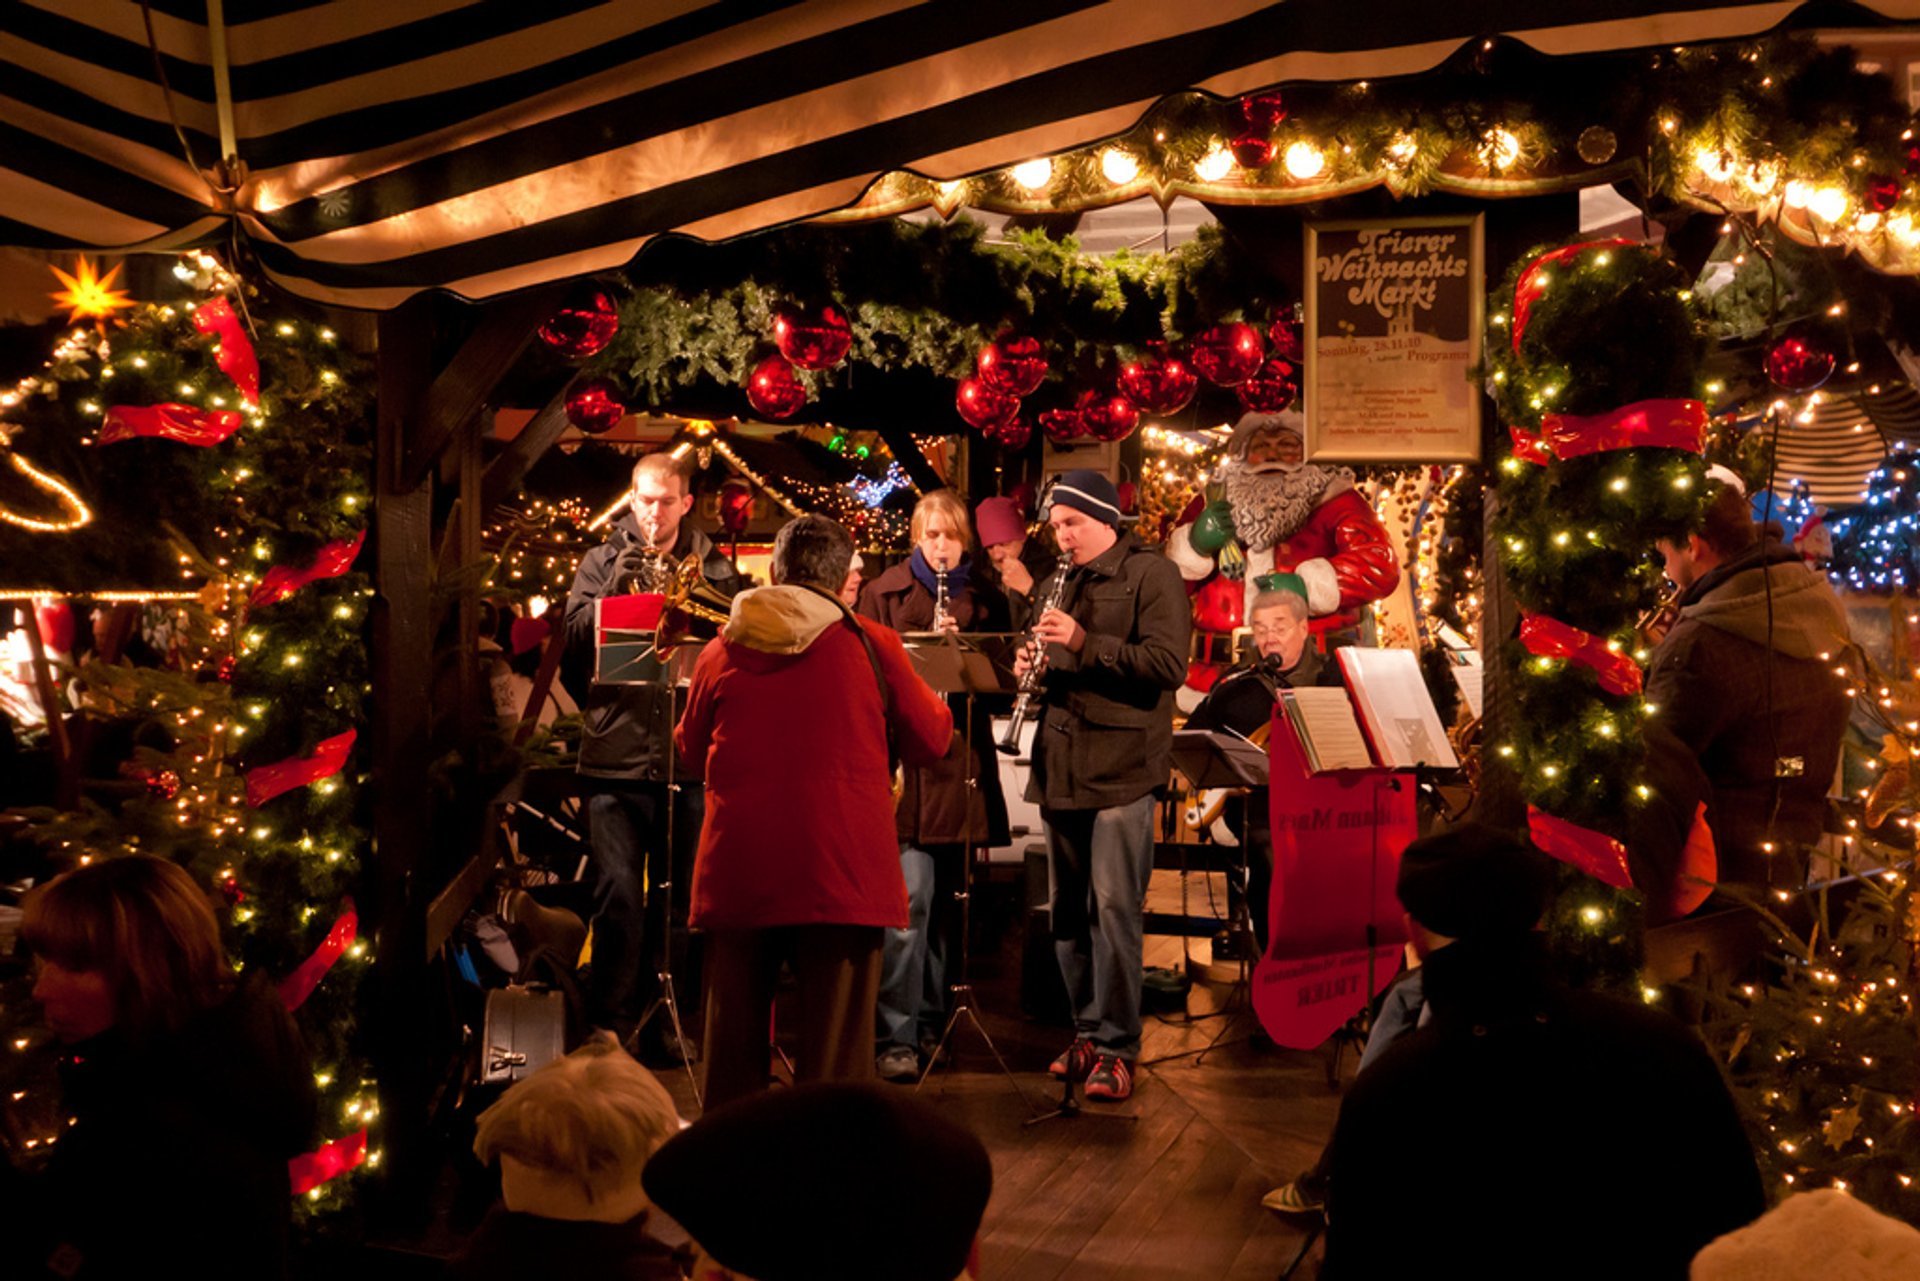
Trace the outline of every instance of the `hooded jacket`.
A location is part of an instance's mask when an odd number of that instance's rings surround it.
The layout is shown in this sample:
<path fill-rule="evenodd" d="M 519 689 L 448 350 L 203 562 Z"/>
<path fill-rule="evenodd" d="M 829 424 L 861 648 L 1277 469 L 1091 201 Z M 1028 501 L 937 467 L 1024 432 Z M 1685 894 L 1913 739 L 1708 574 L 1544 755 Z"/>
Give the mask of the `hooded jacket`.
<path fill-rule="evenodd" d="M 1798 873 L 1761 850 L 1762 841 L 1803 845 L 1818 840 L 1851 708 L 1846 682 L 1832 672 L 1851 644 L 1844 610 L 1823 577 L 1806 566 L 1792 550 L 1770 541 L 1724 563 L 1696 581 L 1681 597 L 1679 619 L 1652 656 L 1646 692 L 1658 722 L 1698 758 L 1709 788 L 1707 822 L 1715 837 L 1720 881 L 1763 886 Z"/>
<path fill-rule="evenodd" d="M 903 762 L 926 766 L 943 758 L 954 729 L 946 704 L 916 674 L 897 634 L 879 623 L 854 617 L 825 594 L 793 584 L 747 590 L 734 598 L 729 624 L 699 655 L 675 739 L 681 753 L 707 780 L 706 810 L 693 874 L 691 924 L 707 929 L 753 929 L 806 924 L 906 926 L 906 894 L 895 830 L 887 729 Z M 890 692 L 884 712 L 875 660 Z M 872 660 L 854 627 L 872 643 Z"/>
<path fill-rule="evenodd" d="M 674 722 L 674 693 L 669 685 L 591 684 L 583 708 L 584 729 L 576 766 L 579 774 L 606 779 L 665 781 L 668 767 L 667 747 Z M 637 522 L 629 512 L 617 521 L 607 541 L 583 557 L 565 608 L 566 643 L 591 653 L 594 640 L 594 601 L 614 592 L 617 566 L 623 552 L 646 545 Z M 722 594 L 731 596 L 745 585 L 730 561 L 699 531 L 683 520 L 671 555 L 676 561 L 698 554 L 702 575 Z M 683 778 L 698 782 L 698 775 L 675 771 Z"/>

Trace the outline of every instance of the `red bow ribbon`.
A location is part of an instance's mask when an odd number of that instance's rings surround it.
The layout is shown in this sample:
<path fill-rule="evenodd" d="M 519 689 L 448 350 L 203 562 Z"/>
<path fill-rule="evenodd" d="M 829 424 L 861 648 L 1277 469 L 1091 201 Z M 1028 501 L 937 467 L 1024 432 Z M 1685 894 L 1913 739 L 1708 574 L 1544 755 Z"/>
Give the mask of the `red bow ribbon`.
<path fill-rule="evenodd" d="M 1528 463 L 1544 466 L 1551 462 L 1552 456 L 1540 434 L 1529 432 L 1519 427 L 1510 426 L 1509 430 L 1513 443 L 1512 456 Z"/>
<path fill-rule="evenodd" d="M 248 770 L 245 776 L 246 802 L 249 807 L 257 807 L 291 789 L 316 782 L 337 772 L 343 767 L 356 739 L 356 731 L 350 730 L 320 742 L 311 757 L 290 759 Z"/>
<path fill-rule="evenodd" d="M 241 413 L 229 410 L 208 410 L 176 403 L 163 403 L 148 406 L 116 405 L 108 408 L 98 443 L 104 445 L 138 437 L 160 437 L 199 447 L 209 447 L 223 442 L 242 425 Z"/>
<path fill-rule="evenodd" d="M 1528 826 L 1533 842 L 1543 853 L 1570 864 L 1586 874 L 1617 888 L 1631 888 L 1632 882 L 1625 847 L 1616 839 L 1528 806 Z"/>
<path fill-rule="evenodd" d="M 357 1131 L 325 1144 L 314 1152 L 292 1158 L 287 1162 L 293 1195 L 302 1195 L 332 1179 L 361 1165 L 366 1160 L 368 1133 L 364 1127 Z"/>
<path fill-rule="evenodd" d="M 349 896 L 344 902 L 343 910 L 317 949 L 278 985 L 278 993 L 289 1012 L 298 1009 L 357 936 L 357 909 Z"/>
<path fill-rule="evenodd" d="M 1565 246 L 1539 255 L 1526 267 L 1516 281 L 1515 291 L 1512 342 L 1513 350 L 1517 354 L 1534 303 L 1547 288 L 1541 274 L 1545 268 L 1570 261 L 1584 251 L 1619 246 L 1631 246 L 1634 242 L 1621 238 L 1610 238 Z"/>
<path fill-rule="evenodd" d="M 1642 687 L 1642 670 L 1631 657 L 1610 647 L 1604 639 L 1547 616 L 1529 613 L 1523 615 L 1518 637 L 1530 653 L 1539 656 L 1567 659 L 1595 671 L 1602 687 L 1611 693 L 1624 696 L 1638 693 Z"/>
<path fill-rule="evenodd" d="M 327 544 L 320 549 L 307 567 L 298 569 L 277 564 L 268 570 L 249 597 L 249 605 L 256 608 L 277 602 L 312 582 L 345 574 L 363 546 L 365 533 L 363 529 L 350 540 L 338 540 Z"/>
<path fill-rule="evenodd" d="M 193 314 L 193 323 L 201 332 L 214 335 L 217 341 L 214 351 L 217 366 L 229 377 L 249 406 L 258 404 L 259 366 L 252 342 L 227 299 L 223 297 L 201 305 Z"/>
<path fill-rule="evenodd" d="M 1687 399 L 1650 399 L 1629 404 L 1601 414 L 1583 416 L 1548 414 L 1543 420 L 1543 435 L 1556 457 L 1567 459 L 1602 451 L 1639 447 L 1677 448 L 1700 454 L 1708 418 L 1703 402 Z"/>

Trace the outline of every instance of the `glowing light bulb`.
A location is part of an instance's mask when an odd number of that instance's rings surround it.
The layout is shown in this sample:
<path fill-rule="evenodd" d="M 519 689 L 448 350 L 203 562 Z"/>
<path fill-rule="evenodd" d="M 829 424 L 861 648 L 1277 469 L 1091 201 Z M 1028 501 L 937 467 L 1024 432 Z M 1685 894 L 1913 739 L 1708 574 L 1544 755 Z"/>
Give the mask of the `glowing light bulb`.
<path fill-rule="evenodd" d="M 1139 173 L 1140 167 L 1138 159 L 1131 153 L 1121 148 L 1108 148 L 1102 152 L 1100 160 L 1102 172 L 1109 181 L 1116 185 L 1125 185 L 1135 180 Z"/>
<path fill-rule="evenodd" d="M 1044 189 L 1052 179 L 1053 163 L 1050 158 L 1038 158 L 1015 165 L 1011 172 L 1012 179 L 1019 186 L 1030 191 L 1038 191 Z"/>
<path fill-rule="evenodd" d="M 1325 170 L 1326 160 L 1320 149 L 1311 143 L 1301 140 L 1289 144 L 1283 155 L 1283 166 L 1290 177 L 1302 181 L 1310 180 L 1319 176 Z"/>
<path fill-rule="evenodd" d="M 1487 134 L 1484 140 L 1485 153 L 1490 167 L 1503 172 L 1518 162 L 1521 152 L 1520 139 L 1506 128 L 1496 128 Z"/>
<path fill-rule="evenodd" d="M 1194 172 L 1197 177 L 1206 182 L 1217 182 L 1222 180 L 1234 169 L 1234 162 L 1230 152 L 1216 146 L 1194 163 Z"/>

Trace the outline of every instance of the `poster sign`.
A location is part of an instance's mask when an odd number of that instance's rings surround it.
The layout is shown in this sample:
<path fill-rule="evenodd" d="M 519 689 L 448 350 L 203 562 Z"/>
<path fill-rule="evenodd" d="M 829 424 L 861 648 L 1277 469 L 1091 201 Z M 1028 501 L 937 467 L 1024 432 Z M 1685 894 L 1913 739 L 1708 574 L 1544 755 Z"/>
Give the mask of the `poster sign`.
<path fill-rule="evenodd" d="M 1308 459 L 1367 462 L 1467 462 L 1479 459 L 1481 390 L 1469 373 L 1479 362 L 1484 290 L 1483 221 L 1481 215 L 1309 223 L 1306 238 L 1304 445 Z"/>
<path fill-rule="evenodd" d="M 1407 935 L 1395 891 L 1400 853 L 1417 833 L 1413 778 L 1381 769 L 1308 773 L 1305 756 L 1284 713 L 1278 713 L 1270 728 L 1270 805 L 1274 862 L 1267 950 L 1256 966 L 1253 982 L 1254 1007 L 1263 1027 L 1279 1045 L 1305 1050 L 1320 1045 L 1397 976 Z"/>

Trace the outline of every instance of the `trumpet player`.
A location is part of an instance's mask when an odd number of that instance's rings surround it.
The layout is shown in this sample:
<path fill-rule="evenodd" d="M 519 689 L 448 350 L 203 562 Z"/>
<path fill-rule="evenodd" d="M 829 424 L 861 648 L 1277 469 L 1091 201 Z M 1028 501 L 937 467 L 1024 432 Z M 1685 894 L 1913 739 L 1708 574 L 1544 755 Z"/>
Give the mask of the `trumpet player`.
<path fill-rule="evenodd" d="M 699 773 L 670 757 L 676 712 L 673 682 L 665 669 L 652 684 L 591 684 L 584 707 L 584 731 L 576 769 L 592 786 L 587 802 L 595 892 L 593 952 L 584 993 L 589 1024 L 627 1042 L 650 1001 L 656 998 L 658 957 L 671 957 L 681 1008 L 698 1008 L 697 981 L 685 966 L 688 886 L 704 808 Z M 745 586 L 729 560 L 687 520 L 694 503 L 687 466 L 664 452 L 644 456 L 633 469 L 628 507 L 615 521 L 607 540 L 583 557 L 566 604 L 565 622 L 568 645 L 592 650 L 597 598 L 664 587 L 660 580 L 669 568 L 695 555 L 708 582 L 729 597 Z M 648 1024 L 648 1043 L 638 1049 L 658 1067 L 684 1056 L 667 1020 L 655 1018 Z"/>
<path fill-rule="evenodd" d="M 947 1003 L 946 967 L 950 946 L 958 947 L 956 891 L 965 885 L 967 848 L 1007 843 L 1008 822 L 992 745 L 989 708 L 963 695 L 948 695 L 958 727 L 972 721 L 971 733 L 956 733 L 943 759 L 932 765 L 907 768 L 895 816 L 908 894 L 908 926 L 886 931 L 876 1018 L 876 1075 L 901 1083 L 917 1079 L 944 1026 Z M 929 491 L 917 504 L 910 522 L 911 556 L 877 576 L 862 592 L 857 612 L 904 633 L 1005 631 L 1008 625 L 1006 600 L 975 577 L 966 509 L 949 489 Z"/>
<path fill-rule="evenodd" d="M 1057 958 L 1076 1023 L 1076 1044 L 1054 1061 L 1051 1071 L 1063 1077 L 1080 1041 L 1088 1042 L 1096 1058 L 1086 1085 L 1087 1098 L 1117 1101 L 1130 1097 L 1141 1032 L 1143 902 L 1152 866 L 1154 800 L 1166 790 L 1171 767 L 1173 694 L 1185 677 L 1190 625 L 1188 599 L 1177 568 L 1124 531 L 1117 489 L 1104 474 L 1085 468 L 1064 473 L 1051 489 L 1048 519 L 1070 576 L 1061 604 L 1028 621 L 1034 645 L 1016 659 L 1017 676 L 1040 658 L 1046 665 L 1027 796 L 1041 806 L 1048 837 L 1051 925 Z"/>

